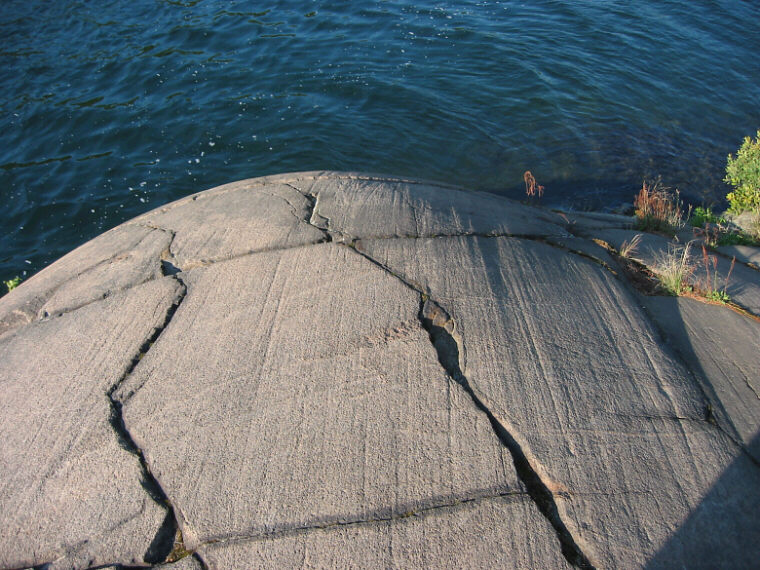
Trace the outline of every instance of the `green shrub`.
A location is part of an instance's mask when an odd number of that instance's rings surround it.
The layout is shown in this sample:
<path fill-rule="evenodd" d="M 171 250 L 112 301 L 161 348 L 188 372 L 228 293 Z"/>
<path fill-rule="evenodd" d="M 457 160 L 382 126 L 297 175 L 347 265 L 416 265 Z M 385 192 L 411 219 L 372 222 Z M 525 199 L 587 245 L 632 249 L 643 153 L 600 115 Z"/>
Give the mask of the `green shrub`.
<path fill-rule="evenodd" d="M 745 232 L 729 232 L 727 233 L 722 233 L 718 238 L 716 242 L 717 246 L 743 245 L 752 246 L 756 246 L 760 243 L 760 239 L 756 238 L 752 235 Z"/>
<path fill-rule="evenodd" d="M 21 278 L 17 276 L 13 278 L 12 279 L 3 281 L 4 284 L 9 292 L 16 288 L 21 282 Z"/>
<path fill-rule="evenodd" d="M 724 218 L 713 213 L 711 208 L 696 207 L 693 212 L 689 221 L 692 226 L 700 228 L 708 224 L 721 224 L 725 225 L 727 222 Z"/>
<path fill-rule="evenodd" d="M 733 186 L 734 190 L 727 195 L 731 211 L 738 213 L 746 211 L 760 212 L 760 130 L 757 131 L 757 139 L 753 141 L 751 137 L 746 137 L 738 151 L 736 157 L 730 154 L 728 155 L 725 181 Z"/>

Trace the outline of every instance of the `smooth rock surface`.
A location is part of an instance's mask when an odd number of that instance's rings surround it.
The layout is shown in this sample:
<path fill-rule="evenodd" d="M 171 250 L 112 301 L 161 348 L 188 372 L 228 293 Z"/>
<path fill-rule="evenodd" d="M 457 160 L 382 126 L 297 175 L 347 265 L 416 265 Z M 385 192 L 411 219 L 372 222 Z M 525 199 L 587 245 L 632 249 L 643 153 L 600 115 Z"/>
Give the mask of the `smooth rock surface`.
<path fill-rule="evenodd" d="M 245 567 L 278 568 L 442 568 L 570 568 L 569 564 L 559 555 L 556 545 L 541 539 L 552 531 L 544 519 L 535 516 L 535 506 L 525 497 L 513 496 L 478 500 L 440 509 L 434 509 L 398 520 L 336 526 L 305 532 L 295 532 L 253 540 L 224 542 L 201 548 L 200 555 L 211 568 L 241 568 Z"/>
<path fill-rule="evenodd" d="M 174 280 L 161 278 L 59 317 L 32 324 L 0 339 L 0 390 L 3 396 L 0 411 L 0 473 L 0 568 L 18 568 L 52 562 L 52 568 L 81 568 L 105 563 L 142 564 L 168 512 L 148 495 L 143 487 L 143 475 L 138 458 L 127 450 L 111 423 L 114 419 L 107 392 L 121 380 L 152 330 L 161 326 L 180 289 Z"/>
<path fill-rule="evenodd" d="M 726 309 L 718 305 L 709 305 L 690 298 L 656 297 L 644 297 L 643 301 L 650 315 L 667 336 L 669 343 L 679 351 L 696 377 L 702 380 L 704 390 L 709 395 L 713 413 L 725 431 L 743 443 L 755 459 L 760 463 L 760 441 L 755 437 L 760 431 L 760 322 Z"/>
<path fill-rule="evenodd" d="M 459 386 L 448 379 L 418 318 L 420 295 L 346 246 L 322 244 L 303 248 L 258 254 L 195 271 L 186 276 L 188 292 L 171 325 L 116 395 L 125 403 L 125 423 L 177 510 L 186 546 L 193 548 L 213 540 L 330 524 L 385 518 L 478 497 L 523 492 L 507 450 L 500 444 L 488 421 Z M 176 349 L 179 343 L 195 348 L 180 355 Z"/>
<path fill-rule="evenodd" d="M 0 300 L 0 567 L 98 568 L 157 564 L 168 568 L 495 567 L 552 568 L 570 565 L 602 568 L 753 567 L 760 558 L 760 464 L 758 460 L 757 323 L 751 316 L 693 300 L 642 298 L 630 286 L 613 256 L 591 240 L 604 239 L 616 247 L 637 233 L 625 228 L 627 218 L 553 212 L 434 183 L 358 173 L 305 172 L 241 181 L 190 196 L 131 221 L 80 247 Z M 752 310 L 759 272 L 737 262 L 734 296 Z M 645 236 L 641 258 L 663 248 L 662 237 Z"/>
<path fill-rule="evenodd" d="M 6 332 L 37 319 L 75 309 L 88 303 L 104 298 L 116 291 L 136 285 L 161 276 L 160 255 L 168 247 L 171 240 L 169 235 L 161 231 L 139 226 L 120 226 L 81 246 L 25 282 L 23 288 L 19 287 L 10 294 L 0 298 L 0 337 Z"/>

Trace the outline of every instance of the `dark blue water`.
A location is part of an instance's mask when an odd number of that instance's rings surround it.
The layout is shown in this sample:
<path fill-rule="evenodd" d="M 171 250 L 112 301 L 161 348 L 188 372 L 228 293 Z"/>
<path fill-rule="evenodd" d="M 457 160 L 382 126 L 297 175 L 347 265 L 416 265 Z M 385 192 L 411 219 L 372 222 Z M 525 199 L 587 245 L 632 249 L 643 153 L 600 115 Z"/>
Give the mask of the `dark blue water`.
<path fill-rule="evenodd" d="M 3 0 L 0 11 L 0 236 L 0 279 L 36 271 L 79 244 L 131 217 L 187 194 L 241 178 L 306 169 L 369 170 L 435 179 L 520 198 L 523 172 L 529 168 L 546 188 L 546 204 L 580 208 L 611 208 L 630 201 L 643 177 L 659 175 L 695 203 L 719 201 L 727 190 L 722 181 L 726 155 L 760 126 L 760 1 L 631 1 L 415 2 L 354 0 L 333 2 L 114 1 Z"/>

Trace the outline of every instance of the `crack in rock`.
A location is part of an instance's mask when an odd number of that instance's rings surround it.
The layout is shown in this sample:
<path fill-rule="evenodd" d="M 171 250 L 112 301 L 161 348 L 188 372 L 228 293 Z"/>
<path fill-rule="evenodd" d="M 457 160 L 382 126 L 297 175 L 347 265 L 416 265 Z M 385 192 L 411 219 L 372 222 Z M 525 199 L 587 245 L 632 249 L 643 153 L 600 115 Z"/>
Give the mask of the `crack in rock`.
<path fill-rule="evenodd" d="M 454 321 L 446 311 L 433 301 L 422 297 L 418 317 L 424 328 L 428 331 L 431 341 L 437 352 L 440 364 L 452 378 L 463 387 L 477 408 L 487 416 L 495 433 L 503 445 L 510 451 L 518 476 L 527 489 L 528 493 L 543 515 L 553 527 L 561 544 L 562 553 L 569 563 L 579 568 L 595 568 L 583 552 L 560 516 L 553 494 L 530 463 L 521 447 L 510 433 L 494 415 L 473 390 L 468 380 L 461 370 L 460 359 L 460 342 L 457 338 Z"/>
<path fill-rule="evenodd" d="M 588 260 L 600 266 L 610 272 L 614 277 L 619 277 L 619 273 L 611 266 L 603 260 L 590 254 L 553 241 L 549 238 L 542 239 L 536 239 L 536 241 L 540 241 L 545 244 L 563 251 L 580 257 Z M 582 237 L 581 238 L 593 243 L 592 240 Z"/>
<path fill-rule="evenodd" d="M 471 503 L 500 498 L 520 497 L 526 494 L 520 491 L 504 491 L 496 493 L 483 493 L 470 496 L 462 497 L 432 505 L 422 506 L 399 513 L 384 515 L 373 516 L 366 518 L 356 518 L 345 520 L 331 520 L 303 526 L 295 526 L 251 534 L 229 535 L 210 539 L 199 545 L 198 549 L 211 545 L 264 540 L 303 534 L 315 530 L 323 530 L 341 527 L 347 527 L 405 520 L 414 517 L 422 517 L 439 510 L 460 508 Z"/>
<path fill-rule="evenodd" d="M 318 229 L 324 233 L 326 237 L 325 241 L 329 242 L 333 241 L 333 234 L 337 234 L 341 238 L 340 241 L 345 241 L 345 236 L 341 231 L 330 229 L 330 218 L 321 215 L 318 210 L 318 205 L 319 197 L 318 193 L 311 192 L 307 192 L 298 188 L 291 183 L 285 183 L 285 185 L 291 188 L 303 196 L 307 200 L 309 207 L 307 215 L 306 223 Z"/>
<path fill-rule="evenodd" d="M 42 311 L 43 307 L 64 287 L 80 278 L 89 274 L 113 262 L 122 256 L 128 255 L 131 252 L 139 249 L 142 245 L 144 241 L 150 237 L 150 232 L 144 236 L 135 244 L 131 247 L 126 249 L 120 249 L 108 257 L 96 263 L 77 272 L 43 293 L 44 298 L 32 314 L 22 309 L 15 309 L 10 313 L 18 315 L 28 320 L 20 328 L 29 324 L 70 313 L 96 302 L 101 301 L 104 297 L 99 297 L 86 302 L 80 305 L 61 311 L 57 311 L 51 314 L 46 311 Z M 117 289 L 111 293 L 128 290 L 153 280 L 154 279 L 148 279 L 124 288 Z M 157 228 L 149 226 L 139 226 L 147 229 L 165 231 L 161 228 Z"/>
<path fill-rule="evenodd" d="M 45 298 L 34 311 L 35 314 L 30 314 L 23 309 L 16 309 L 10 312 L 27 320 L 27 322 L 0 333 L 0 338 L 4 335 L 20 329 L 34 322 L 43 321 L 69 314 L 95 303 L 99 302 L 115 293 L 124 292 L 156 280 L 155 276 L 111 291 L 101 296 L 88 301 L 80 305 L 75 305 L 64 310 L 54 311 L 52 314 L 42 308 L 64 287 L 74 281 L 115 261 L 116 259 L 140 248 L 144 241 L 149 238 L 151 234 L 147 234 L 130 249 L 118 251 L 114 254 L 90 267 L 85 268 L 44 293 Z M 163 276 L 175 274 L 182 270 L 177 268 L 170 262 L 164 263 L 165 254 L 174 257 L 169 251 L 174 239 L 174 232 L 163 228 L 148 225 L 136 224 L 137 227 L 168 233 L 172 235 L 172 240 L 159 259 Z"/>
<path fill-rule="evenodd" d="M 180 268 L 167 259 L 161 259 L 161 271 L 164 276 L 172 276 L 176 275 L 182 271 Z"/>
<path fill-rule="evenodd" d="M 130 225 L 137 225 L 154 215 L 165 213 L 190 202 L 208 198 L 221 196 L 233 192 L 257 190 L 268 186 L 287 185 L 291 186 L 295 183 L 304 182 L 315 182 L 321 180 L 352 180 L 400 183 L 415 185 L 430 185 L 442 188 L 471 193 L 473 192 L 463 187 L 442 182 L 401 178 L 389 176 L 377 176 L 356 174 L 315 171 L 316 172 L 293 173 L 287 176 L 261 177 L 269 180 L 252 179 L 235 182 L 206 190 L 180 199 L 145 213 L 124 223 Z M 244 185 L 237 185 L 244 182 Z"/>
<path fill-rule="evenodd" d="M 295 205 L 289 201 L 286 197 L 268 192 L 261 192 L 264 194 L 283 201 L 288 205 L 294 218 L 300 223 L 313 227 L 324 233 L 326 237 L 323 241 L 331 241 L 331 237 L 328 230 L 318 226 L 313 223 L 312 220 L 316 206 L 316 200 L 314 194 L 305 194 L 300 190 L 291 184 L 285 182 L 284 186 L 290 188 L 306 199 L 308 204 L 308 211 L 305 219 L 298 215 L 298 211 Z"/>
<path fill-rule="evenodd" d="M 546 236 L 530 234 L 490 233 L 468 232 L 449 234 L 442 234 L 394 236 L 384 236 L 348 239 L 343 233 L 336 230 L 328 229 L 299 218 L 300 221 L 318 229 L 325 234 L 324 239 L 311 243 L 300 244 L 291 246 L 264 248 L 245 252 L 220 259 L 199 260 L 191 262 L 191 266 L 181 267 L 174 262 L 175 254 L 170 250 L 177 233 L 173 230 L 153 225 L 135 224 L 141 227 L 168 233 L 172 235 L 172 241 L 162 254 L 160 259 L 162 276 L 174 276 L 180 273 L 187 273 L 197 268 L 207 267 L 218 263 L 222 263 L 261 253 L 292 250 L 311 246 L 316 244 L 334 242 L 333 234 L 337 234 L 340 238 L 340 243 L 355 249 L 363 239 L 380 240 L 403 239 L 430 239 L 464 237 L 497 238 L 511 238 L 538 241 L 565 251 L 585 257 L 598 264 L 602 265 L 614 274 L 614 270 L 599 260 L 581 252 L 573 250 L 547 240 Z M 304 194 L 310 204 L 309 216 L 313 216 L 313 212 L 316 207 L 316 197 L 312 194 Z M 371 259 L 362 253 L 364 257 L 398 277 L 395 273 Z M 144 283 L 139 284 L 125 288 L 124 292 Z M 145 283 L 155 280 L 155 278 L 143 282 Z M 409 285 L 418 291 L 418 287 Z"/>
<path fill-rule="evenodd" d="M 685 418 L 669 418 L 674 420 L 687 419 L 694 421 L 702 421 L 707 423 L 721 432 L 735 445 L 739 448 L 741 452 L 750 458 L 753 463 L 760 465 L 760 462 L 749 453 L 744 444 L 735 436 L 729 433 L 719 423 L 713 413 L 712 408 L 712 400 L 706 392 L 702 381 L 697 379 L 694 372 L 686 361 L 677 350 L 673 350 L 675 356 L 681 363 L 691 376 L 697 387 L 701 392 L 704 402 L 705 417 L 703 419 Z M 503 235 L 477 235 L 474 237 L 514 237 L 522 239 L 532 239 L 577 255 L 584 257 L 608 270 L 617 279 L 635 296 L 640 294 L 630 283 L 627 279 L 624 279 L 607 264 L 584 254 L 554 243 L 543 237 L 532 237 Z M 364 252 L 360 247 L 361 246 L 360 239 L 346 245 L 352 249 L 358 254 L 398 279 L 408 287 L 421 294 L 423 299 L 423 303 L 429 300 L 430 296 L 430 292 L 420 285 L 410 281 L 396 273 Z M 448 345 L 447 349 L 442 354 L 439 350 L 439 359 L 446 370 L 451 374 L 451 371 L 457 371 L 462 378 L 464 377 L 459 366 L 459 357 L 458 355 L 455 363 L 450 355 L 455 348 L 460 354 L 464 349 L 463 344 L 457 344 L 453 336 L 453 320 L 452 324 L 446 324 L 444 330 L 452 337 L 450 341 L 444 341 Z M 649 313 L 648 309 L 642 307 L 643 312 L 647 320 L 655 331 L 659 333 L 660 339 L 663 344 L 673 349 L 662 330 Z M 481 409 L 489 415 L 489 419 L 499 425 L 500 424 L 484 406 Z M 465 388 L 472 397 L 474 396 L 468 384 Z M 527 465 L 529 465 L 522 451 L 519 451 Z M 432 303 L 441 311 L 445 312 L 438 304 Z M 477 407 L 481 407 L 482 403 L 478 398 L 476 404 L 480 403 Z M 448 320 L 444 319 L 444 322 L 448 323 L 451 319 L 447 316 Z M 508 435 L 508 431 L 502 425 L 501 427 Z M 513 451 L 513 459 L 518 459 Z M 512 451 L 511 446 L 504 444 Z M 519 444 L 515 444 L 519 450 Z M 456 367 L 449 368 L 449 365 Z M 431 326 L 434 326 L 431 320 Z M 498 432 L 494 426 L 494 430 Z M 514 440 L 510 435 L 510 439 Z"/>
<path fill-rule="evenodd" d="M 172 251 L 172 247 L 177 236 L 177 232 L 174 230 L 152 226 L 157 230 L 170 234 L 170 242 L 160 255 L 161 271 L 164 276 L 173 276 L 181 272 L 183 270 L 174 263 L 175 255 Z"/>
<path fill-rule="evenodd" d="M 394 272 L 361 250 L 347 244 L 345 245 L 372 263 L 395 277 L 411 289 L 420 294 L 420 306 L 418 318 L 423 327 L 428 333 L 441 365 L 450 377 L 460 385 L 470 397 L 477 408 L 487 416 L 494 432 L 502 444 L 510 451 L 517 474 L 527 490 L 529 495 L 540 511 L 554 529 L 561 546 L 562 554 L 571 565 L 586 569 L 595 568 L 578 544 L 561 517 L 552 492 L 537 472 L 531 465 L 520 445 L 473 390 L 461 367 L 460 356 L 463 351 L 463 345 L 458 337 L 454 320 L 439 304 L 430 299 L 430 295 Z"/>
<path fill-rule="evenodd" d="M 174 508 L 157 479 L 152 473 L 143 453 L 132 437 L 125 424 L 123 414 L 123 403 L 115 394 L 118 389 L 133 372 L 140 361 L 168 326 L 187 295 L 187 286 L 176 274 L 172 277 L 182 285 L 179 296 L 168 309 L 163 323 L 155 329 L 149 338 L 145 341 L 121 378 L 109 388 L 106 394 L 110 404 L 111 412 L 109 420 L 112 427 L 122 448 L 136 456 L 140 464 L 142 473 L 142 486 L 151 499 L 166 508 L 167 513 L 143 558 L 144 562 L 151 564 L 161 563 L 169 558 L 171 554 L 180 548 L 184 550 Z"/>
<path fill-rule="evenodd" d="M 209 566 L 199 553 L 193 553 L 193 558 L 198 562 L 201 567 L 202 570 L 211 570 L 210 566 Z"/>
<path fill-rule="evenodd" d="M 157 280 L 167 276 L 173 277 L 180 273 L 186 274 L 196 269 L 210 266 L 219 263 L 223 263 L 258 254 L 291 250 L 308 247 L 318 244 L 331 242 L 333 238 L 327 233 L 325 237 L 315 242 L 282 247 L 264 248 L 245 252 L 220 259 L 204 260 L 191 262 L 191 266 L 181 267 L 169 260 L 174 259 L 174 253 L 169 253 L 167 259 L 159 259 L 162 275 L 118 290 L 118 292 L 129 291 L 134 288 Z M 74 309 L 69 310 L 58 313 L 52 316 L 58 317 L 75 311 L 96 302 L 102 301 L 102 298 L 98 298 Z M 12 311 L 22 316 L 28 316 L 20 310 Z M 51 314 L 40 319 L 41 320 L 51 318 Z M 166 231 L 170 231 L 162 228 L 151 228 Z M 22 327 L 35 321 L 30 321 L 21 326 Z"/>
<path fill-rule="evenodd" d="M 308 222 L 312 226 L 321 230 L 329 235 L 334 231 L 330 227 L 330 219 L 322 215 L 318 212 L 318 203 L 319 199 L 318 194 L 309 193 L 304 195 L 309 202 L 310 206 L 310 212 Z"/>

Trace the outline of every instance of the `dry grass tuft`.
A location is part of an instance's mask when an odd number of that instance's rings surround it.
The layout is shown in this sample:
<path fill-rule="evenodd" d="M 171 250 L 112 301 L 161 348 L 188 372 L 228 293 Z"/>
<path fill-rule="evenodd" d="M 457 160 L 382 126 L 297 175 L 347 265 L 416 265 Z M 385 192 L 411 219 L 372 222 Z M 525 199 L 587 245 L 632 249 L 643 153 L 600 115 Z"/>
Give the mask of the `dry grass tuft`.
<path fill-rule="evenodd" d="M 636 234 L 629 243 L 627 240 L 622 243 L 619 251 L 619 255 L 625 258 L 631 258 L 636 251 L 641 240 L 643 234 Z"/>
<path fill-rule="evenodd" d="M 669 247 L 668 252 L 657 256 L 654 271 L 659 281 L 661 288 L 670 295 L 679 295 L 691 291 L 692 287 L 689 283 L 694 271 L 694 267 L 690 259 L 690 255 L 691 241 L 682 247 L 676 246 Z"/>
<path fill-rule="evenodd" d="M 662 186 L 659 180 L 649 183 L 643 182 L 642 187 L 634 201 L 635 213 L 637 220 L 636 229 L 665 233 L 671 236 L 684 226 L 684 216 L 683 205 L 678 191 L 672 192 L 669 188 Z"/>
<path fill-rule="evenodd" d="M 535 196 L 539 198 L 543 197 L 544 186 L 538 185 L 536 179 L 530 171 L 526 171 L 524 174 L 524 180 L 526 188 L 526 195 L 531 198 Z"/>

